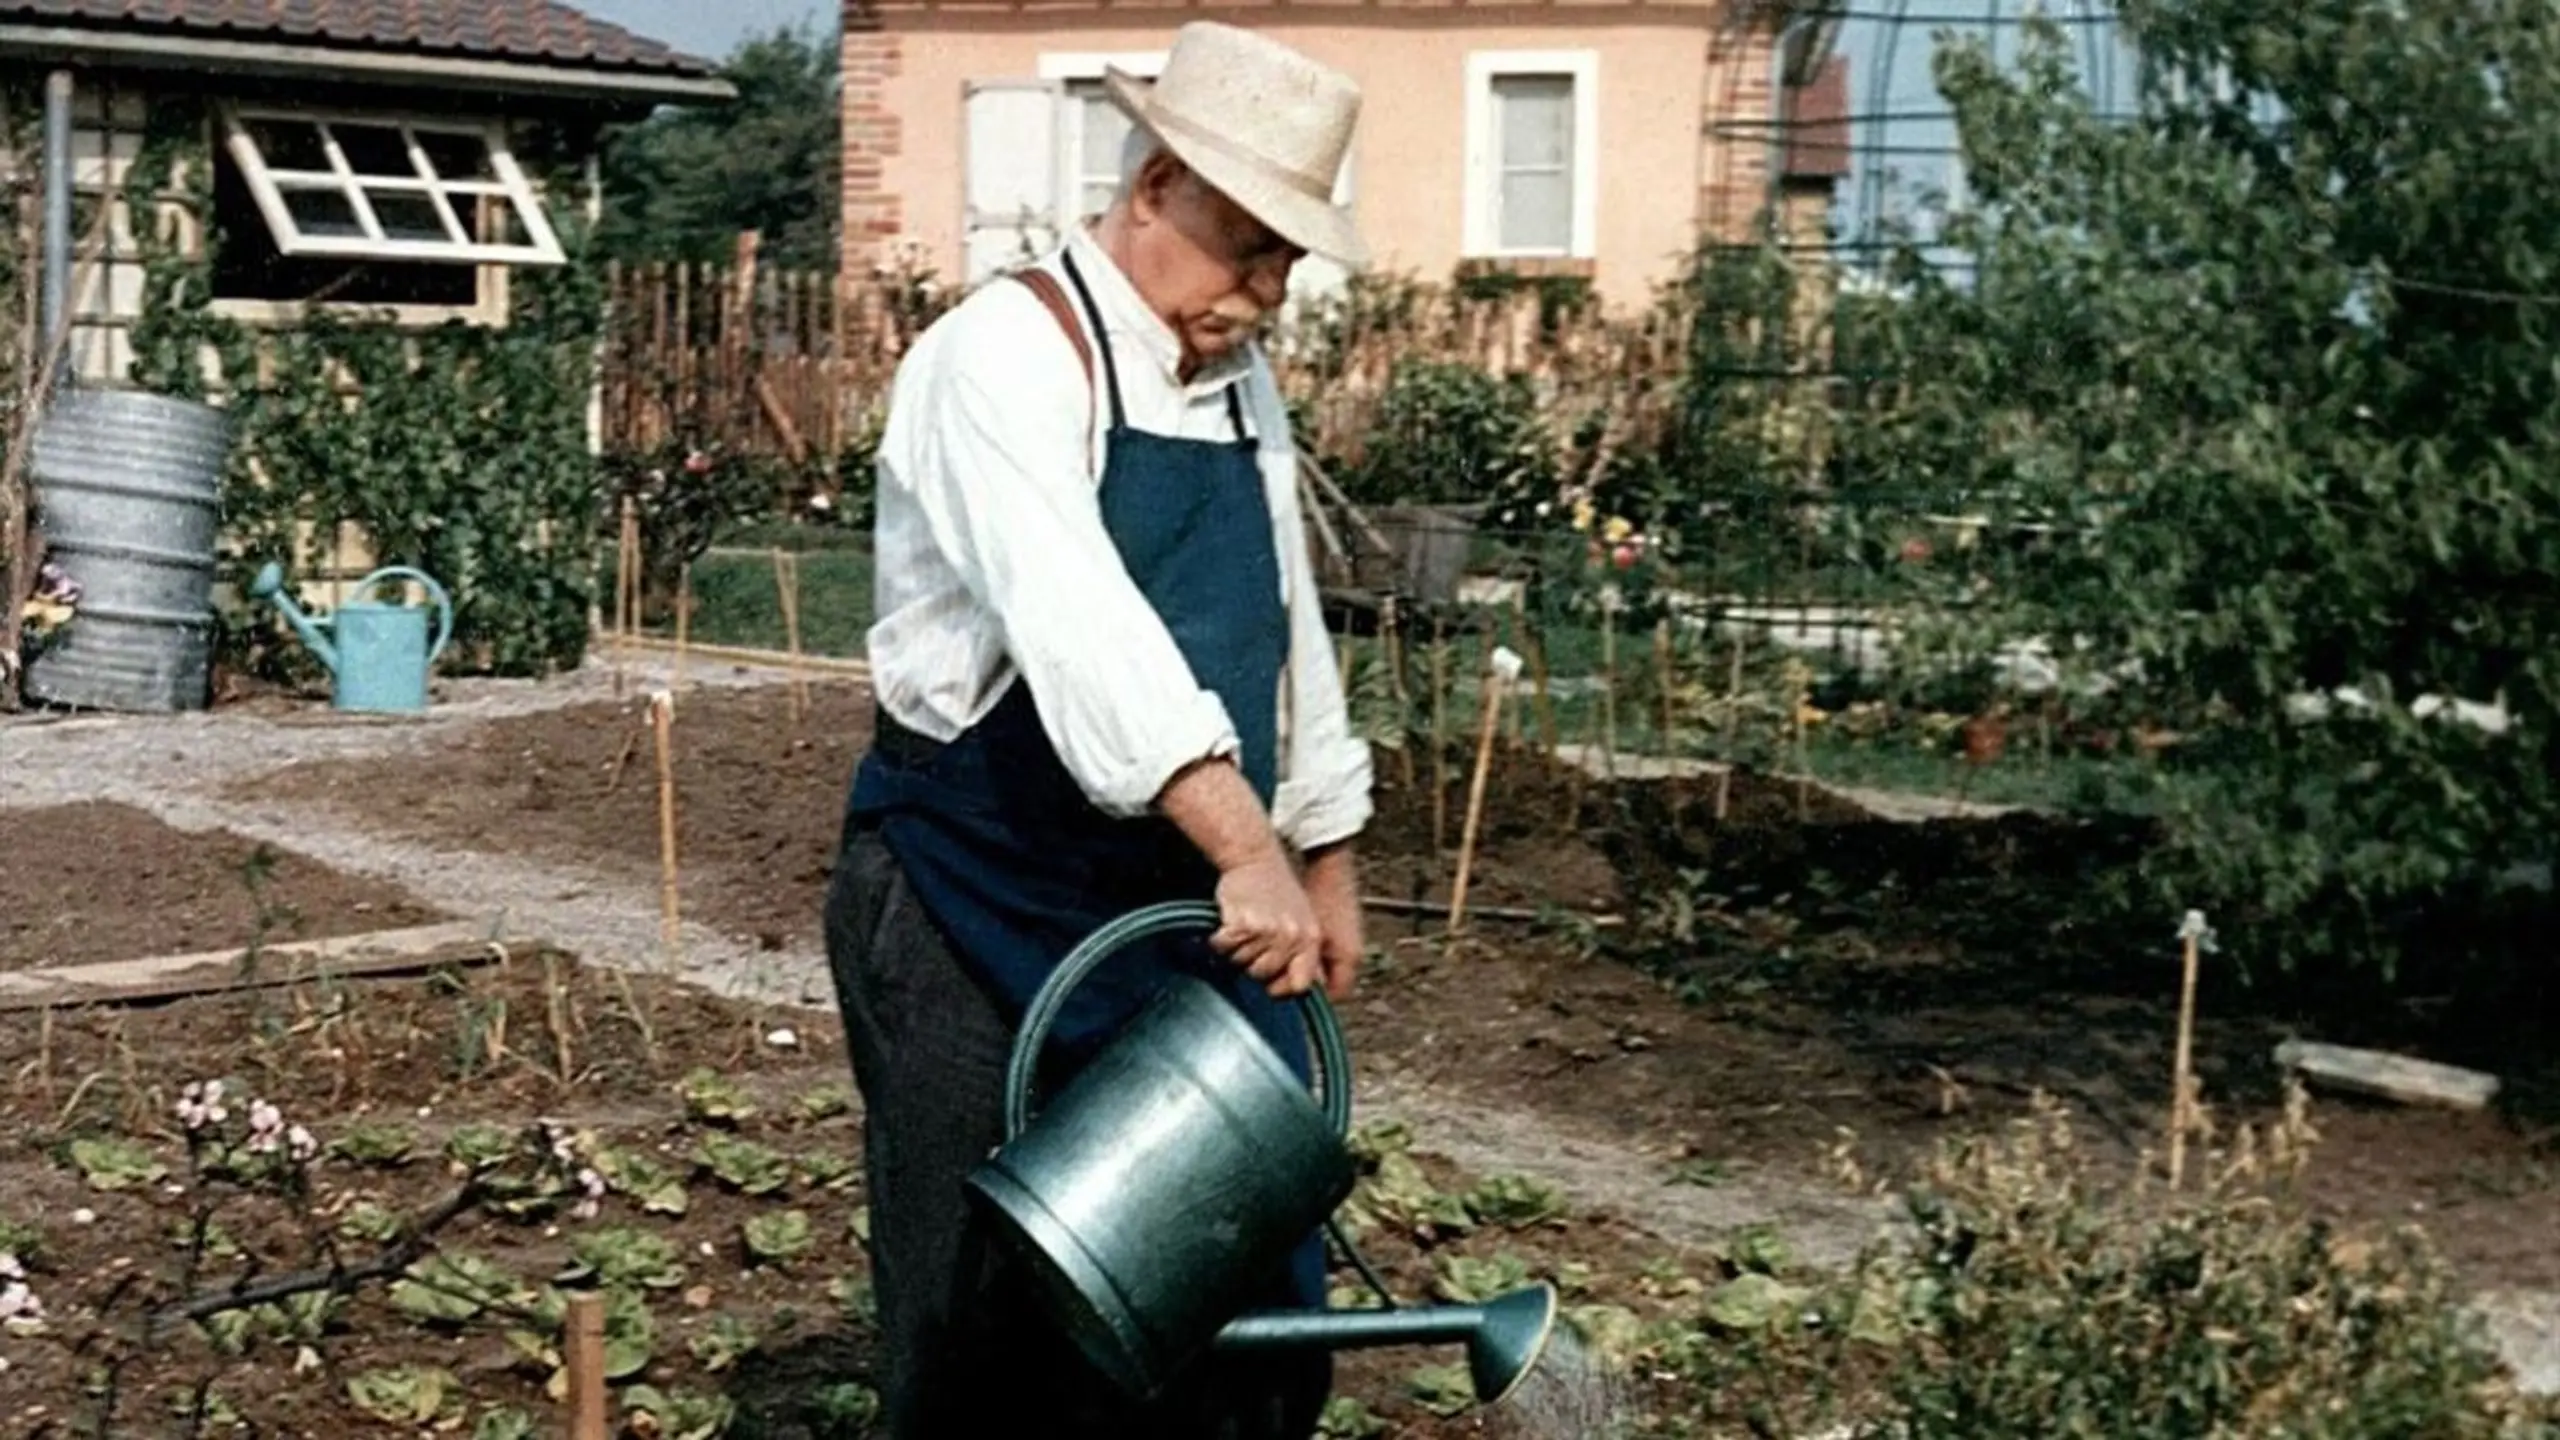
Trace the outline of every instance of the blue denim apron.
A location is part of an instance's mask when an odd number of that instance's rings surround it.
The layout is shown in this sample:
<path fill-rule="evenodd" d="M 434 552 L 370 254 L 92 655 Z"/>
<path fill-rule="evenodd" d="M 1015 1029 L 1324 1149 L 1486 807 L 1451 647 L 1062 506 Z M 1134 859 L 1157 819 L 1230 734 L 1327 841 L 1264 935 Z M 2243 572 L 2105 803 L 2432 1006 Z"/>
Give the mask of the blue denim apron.
<path fill-rule="evenodd" d="M 1055 965 L 1095 930 L 1133 910 L 1167 901 L 1214 901 L 1217 872 L 1168 819 L 1109 817 L 1088 801 L 1047 740 L 1028 683 L 1019 678 L 980 723 L 947 745 L 933 745 L 880 714 L 881 737 L 859 766 L 848 802 L 851 816 L 871 819 L 956 955 L 1018 1018 Z M 1098 346 L 1111 414 L 1098 498 L 1103 522 L 1130 577 L 1165 624 L 1196 679 L 1221 700 L 1240 739 L 1242 770 L 1267 809 L 1277 786 L 1277 698 L 1290 636 L 1270 508 L 1236 385 L 1225 392 L 1233 439 L 1203 440 L 1146 433 L 1128 425 L 1108 333 L 1071 255 L 1065 262 Z M 1160 937 L 1114 953 L 1081 984 L 1059 1015 L 1043 1070 L 1087 1058 L 1135 1015 L 1171 973 L 1203 978 L 1233 1001 L 1304 1083 L 1311 1083 L 1309 1048 L 1294 1002 L 1278 1000 L 1197 934 Z M 1320 1306 L 1326 1297 L 1323 1244 L 1317 1232 L 1290 1259 L 1296 1304 Z M 1054 288 L 1042 293 L 1064 326 L 1071 321 Z"/>

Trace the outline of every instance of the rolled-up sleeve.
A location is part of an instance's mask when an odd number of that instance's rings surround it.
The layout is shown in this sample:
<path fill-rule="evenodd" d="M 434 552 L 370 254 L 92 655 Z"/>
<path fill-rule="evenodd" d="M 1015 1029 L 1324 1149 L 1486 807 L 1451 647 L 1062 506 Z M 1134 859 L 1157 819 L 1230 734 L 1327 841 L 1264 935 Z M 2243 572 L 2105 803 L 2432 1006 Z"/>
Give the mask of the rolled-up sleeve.
<path fill-rule="evenodd" d="M 1262 460 L 1273 481 L 1268 487 L 1283 561 L 1291 630 L 1287 707 L 1290 723 L 1282 775 L 1274 798 L 1273 823 L 1286 842 L 1302 852 L 1336 844 L 1358 835 L 1373 817 L 1373 762 L 1370 744 L 1352 730 L 1332 637 L 1326 628 L 1297 488 L 1297 463 L 1285 409 L 1273 384 L 1254 387 L 1266 439 Z"/>
<path fill-rule="evenodd" d="M 1168 631 L 1128 574 L 1104 526 L 1089 460 L 1090 395 L 1077 355 L 1048 312 L 1025 290 L 1019 297 L 986 295 L 947 318 L 929 362 L 899 388 L 881 450 L 881 479 L 909 490 L 938 548 L 974 598 L 999 618 L 1008 655 L 1037 700 L 1041 722 L 1064 767 L 1098 808 L 1120 817 L 1144 814 L 1176 773 L 1201 759 L 1236 753 L 1237 737 L 1223 704 L 1199 683 Z"/>

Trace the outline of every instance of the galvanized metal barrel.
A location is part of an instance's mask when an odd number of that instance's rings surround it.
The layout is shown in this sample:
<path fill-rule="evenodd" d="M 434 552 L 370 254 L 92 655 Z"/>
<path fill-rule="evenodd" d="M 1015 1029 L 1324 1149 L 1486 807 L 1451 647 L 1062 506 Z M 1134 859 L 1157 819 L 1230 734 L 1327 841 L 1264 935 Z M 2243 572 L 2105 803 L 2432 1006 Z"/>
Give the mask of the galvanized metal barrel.
<path fill-rule="evenodd" d="M 160 712 L 201 709 L 208 703 L 214 620 L 212 601 L 219 517 L 219 486 L 230 442 L 229 416 L 206 404 L 135 391 L 67 387 L 56 396 L 38 427 L 28 454 L 37 516 L 51 560 L 78 584 L 82 592 L 71 623 L 29 663 L 22 687 L 29 698 L 45 703 L 115 711 Z"/>

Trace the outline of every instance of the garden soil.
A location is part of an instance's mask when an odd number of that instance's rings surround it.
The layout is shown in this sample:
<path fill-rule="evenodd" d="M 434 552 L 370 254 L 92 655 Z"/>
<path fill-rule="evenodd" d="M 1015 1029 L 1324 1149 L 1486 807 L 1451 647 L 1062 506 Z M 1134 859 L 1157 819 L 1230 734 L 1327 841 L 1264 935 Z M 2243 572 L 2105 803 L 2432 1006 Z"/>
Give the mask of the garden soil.
<path fill-rule="evenodd" d="M 2033 816 L 1888 822 L 1820 787 L 1743 774 L 1608 785 L 1525 751 L 1498 749 L 1467 900 L 1505 917 L 1472 921 L 1456 947 L 1439 944 L 1463 827 L 1467 777 L 1453 765 L 1442 807 L 1381 758 L 1378 818 L 1364 844 L 1366 889 L 1396 908 L 1370 916 L 1378 970 L 1344 1011 L 1366 1092 L 1466 1115 L 1534 1115 L 1568 1135 L 1605 1140 L 1611 1164 L 1637 1157 L 1664 1186 L 1685 1177 L 1710 1216 L 1718 1187 L 1738 1184 L 1751 1202 L 1815 1185 L 1845 1134 L 1866 1166 L 1888 1175 L 1954 1129 L 2019 1115 L 2040 1088 L 2069 1104 L 2099 1138 L 2129 1155 L 2159 1133 L 2174 1040 L 2175 949 L 2162 945 L 2158 973 L 2127 981 L 2116 958 L 2078 966 L 2094 938 L 2048 931 L 2029 908 L 2120 854 L 2124 837 Z M 382 762 L 296 765 L 253 782 L 267 801 L 307 802 L 423 843 L 600 867 L 653 890 L 659 865 L 654 746 L 637 700 L 528 713 L 457 731 L 445 743 Z M 846 785 L 868 737 L 868 691 L 844 682 L 813 684 L 801 716 L 783 685 L 687 693 L 676 705 L 673 762 L 685 913 L 760 949 L 811 952 Z M 2329 1100 L 2316 1204 L 2357 1222 L 2434 1218 L 2457 1257 L 2501 1283 L 2560 1284 L 2560 1158 L 2512 1121 Z M 2221 1123 L 2269 1119 L 2281 1096 L 2271 1052 L 2291 1029 L 2284 1017 L 2218 1011 L 2208 992 L 2196 1067 Z M 1727 904 L 1694 915 L 1689 957 L 1667 970 L 1622 965 L 1601 948 L 1633 918 L 1673 902 L 1682 873 L 1713 875 Z M 1855 1245 L 1866 1210 L 1807 1201 L 1824 1253 Z M 1610 837 L 1652 836 L 1640 851 Z"/>
<path fill-rule="evenodd" d="M 342 936 L 435 923 L 447 916 L 417 901 L 398 885 L 341 872 L 317 859 L 224 831 L 192 832 L 177 829 L 130 805 L 87 802 L 0 812 L 0 970 L 108 962 Z"/>
<path fill-rule="evenodd" d="M 1842 1156 L 1887 1179 L 1932 1143 L 2020 1114 L 2038 1090 L 2069 1103 L 2095 1140 L 2128 1157 L 2160 1129 L 2172 1037 L 2173 950 L 2151 975 L 2077 960 L 2094 941 L 2038 923 L 2035 887 L 2066 886 L 2117 842 L 2024 817 L 1911 825 L 1881 821 L 1821 788 L 1740 776 L 1608 787 L 1522 753 L 1498 756 L 1460 941 L 1441 936 L 1466 793 L 1456 766 L 1436 826 L 1431 796 L 1382 758 L 1381 814 L 1365 848 L 1374 953 L 1359 992 L 1344 1005 L 1362 1119 L 1400 1122 L 1436 1177 L 1525 1175 L 1569 1196 L 1567 1216 L 1483 1241 L 1540 1270 L 1584 1275 L 1582 1300 L 1660 1309 L 1744 1227 L 1767 1224 L 1809 1258 L 1841 1258 L 1887 1218 L 1829 1174 Z M 471 914 L 502 899 L 583 959 L 636 962 L 659 923 L 659 795 L 646 707 L 587 672 L 534 700 L 526 688 L 470 690 L 434 722 L 372 732 L 212 718 L 189 732 L 184 767 L 137 740 L 131 768 L 104 765 L 105 734 L 60 746 L 54 794 L 84 765 L 127 802 L 311 849 L 378 879 L 414 878 L 419 901 Z M 603 1078 L 549 1089 L 543 995 L 519 958 L 500 992 L 517 1059 L 494 1090 L 435 1080 L 491 1014 L 424 985 L 413 1034 L 294 1070 L 296 1102 L 336 1116 L 364 1100 L 430 1094 L 437 1114 L 521 1118 L 548 1108 L 683 1141 L 666 1108 L 667 1076 L 708 1063 L 753 1086 L 810 1084 L 843 1068 L 817 947 L 817 918 L 845 786 L 867 736 L 868 696 L 854 683 L 812 683 L 810 711 L 795 715 L 787 686 L 722 667 L 676 700 L 672 762 L 691 976 L 722 988 L 761 956 L 797 977 L 799 1008 L 745 1007 L 636 978 L 658 1022 L 659 1054 L 642 1056 L 617 986 L 581 981 L 579 1051 Z M 2529 1123 L 2322 1099 L 2309 1205 L 2354 1223 L 2423 1222 L 2469 1277 L 2509 1289 L 2560 1286 L 2560 1161 Z M 138 1057 L 164 1066 L 160 1090 L 276 1028 L 308 1035 L 314 1016 L 188 1023 L 227 1002 L 186 1002 L 93 1037 L 86 1059 L 55 1058 L 51 1093 L 9 1103 L 55 1117 L 90 1074 L 89 1108 L 133 1093 L 135 1115 L 164 1114 L 167 1098 L 118 1077 Z M 2208 989 L 2198 1065 L 2219 1123 L 2266 1118 L 2278 1096 L 2268 1053 L 2289 1025 Z M 1347 1384 L 1409 1436 L 1476 1434 L 1473 1419 L 1431 1420 L 1412 1368 L 1445 1357 L 1382 1353 L 1353 1360 Z M 1436 1278 L 1422 1250 L 1389 1232 L 1367 1241 L 1408 1296 Z M 678 1227 L 689 1248 L 727 1246 L 744 1213 L 708 1186 L 703 1220 Z M 859 1325 L 830 1329 L 801 1379 L 859 1364 Z M 29 1185 L 65 1185 L 39 1125 L 17 1152 Z M 144 1235 L 70 1239 L 77 1265 L 140 1255 Z M 776 1141 L 844 1153 L 859 1131 L 834 1120 Z M 839 1266 L 849 1202 L 828 1191 L 817 1228 Z M 806 1317 L 826 1311 L 800 1279 L 757 1279 Z M 678 1377 L 761 1394 L 678 1357 Z M 1679 943 L 1633 950 L 1637 918 Z M 759 1047 L 759 1029 L 792 1026 L 796 1048 Z M 35 1189 L 49 1215 L 76 1198 Z"/>

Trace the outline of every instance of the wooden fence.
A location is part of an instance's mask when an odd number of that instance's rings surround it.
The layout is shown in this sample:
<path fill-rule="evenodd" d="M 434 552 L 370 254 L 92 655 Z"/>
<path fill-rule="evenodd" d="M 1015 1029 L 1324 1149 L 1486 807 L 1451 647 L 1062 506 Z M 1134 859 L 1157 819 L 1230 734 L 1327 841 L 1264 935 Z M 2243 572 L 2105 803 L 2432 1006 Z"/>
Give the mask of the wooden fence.
<path fill-rule="evenodd" d="M 642 452 L 678 443 L 804 462 L 822 461 L 865 446 L 898 356 L 936 309 L 929 294 L 824 272 L 759 265 L 751 233 L 741 237 L 734 262 L 614 265 L 607 275 L 608 317 L 602 376 L 603 440 L 608 451 Z"/>
<path fill-rule="evenodd" d="M 808 463 L 869 449 L 899 356 L 957 293 L 910 276 L 860 277 L 759 265 L 751 233 L 728 264 L 655 264 L 614 268 L 609 277 L 611 313 L 604 371 L 604 440 L 626 454 L 672 444 L 697 444 Z M 1688 317 L 1675 301 L 1632 316 L 1557 305 L 1532 285 L 1494 294 L 1389 279 L 1365 281 L 1302 308 L 1272 342 L 1284 388 L 1301 409 L 1303 443 L 1326 457 L 1355 458 L 1398 363 L 1422 358 L 1470 365 L 1497 375 L 1526 377 L 1560 433 L 1598 420 L 1604 448 L 1664 418 L 1684 367 Z"/>

